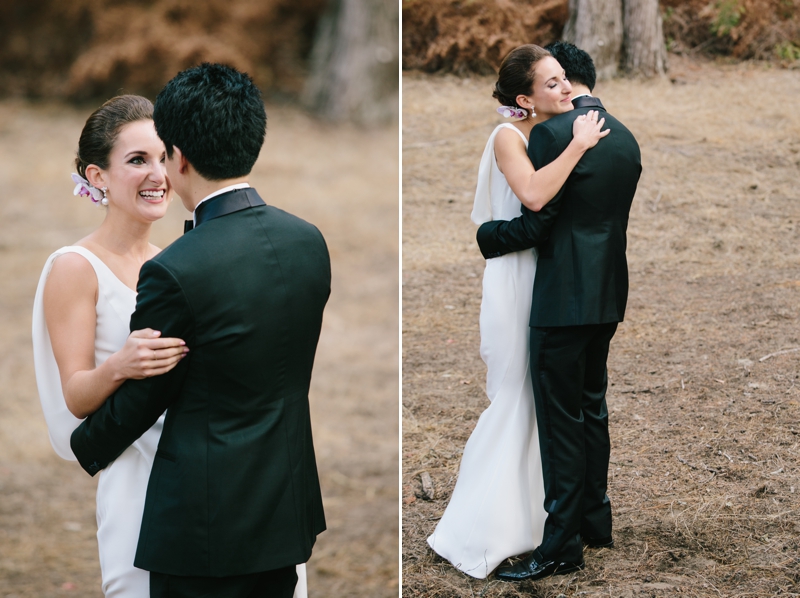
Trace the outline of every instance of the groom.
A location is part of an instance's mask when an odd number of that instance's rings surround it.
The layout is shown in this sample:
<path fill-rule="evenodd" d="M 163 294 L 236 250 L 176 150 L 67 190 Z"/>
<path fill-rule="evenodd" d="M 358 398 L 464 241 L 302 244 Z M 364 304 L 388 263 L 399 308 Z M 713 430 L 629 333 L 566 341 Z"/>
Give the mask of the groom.
<path fill-rule="evenodd" d="M 150 571 L 151 598 L 202 596 L 226 598 L 269 596 L 291 598 L 297 579 L 294 565 L 308 561 L 316 537 L 325 525 L 310 426 L 308 396 L 311 373 L 325 305 L 330 291 L 330 264 L 325 242 L 316 227 L 265 203 L 247 181 L 265 138 L 266 115 L 260 93 L 247 75 L 219 64 L 205 64 L 179 73 L 158 95 L 154 115 L 157 132 L 166 145 L 168 178 L 188 210 L 193 212 L 193 228 L 141 268 L 132 331 L 149 327 L 185 340 L 191 352 L 169 374 L 127 382 L 73 432 L 70 445 L 83 468 L 92 475 L 103 469 L 168 410 L 148 486 L 135 566 Z"/>
<path fill-rule="evenodd" d="M 641 171 L 640 148 L 631 133 L 590 94 L 595 82 L 595 69 L 590 55 L 572 45 L 560 42 L 547 47 L 565 70 L 574 92 L 574 110 L 554 117 L 532 128 L 527 153 L 537 170 L 556 159 L 571 141 L 573 120 L 591 110 L 599 110 L 610 133 L 584 155 L 558 194 L 537 214 L 522 207 L 522 215 L 511 221 L 491 221 L 481 225 L 476 236 L 482 253 L 487 259 L 537 246 L 539 250 L 530 321 L 531 368 L 542 458 L 547 517 L 542 542 L 528 558 L 511 566 L 499 568 L 495 576 L 505 581 L 533 580 L 584 568 L 582 539 L 590 546 L 612 547 L 612 515 L 606 491 L 610 448 L 606 400 L 607 374 L 606 363 L 610 341 L 623 318 L 628 289 L 626 233 L 629 212 Z"/>

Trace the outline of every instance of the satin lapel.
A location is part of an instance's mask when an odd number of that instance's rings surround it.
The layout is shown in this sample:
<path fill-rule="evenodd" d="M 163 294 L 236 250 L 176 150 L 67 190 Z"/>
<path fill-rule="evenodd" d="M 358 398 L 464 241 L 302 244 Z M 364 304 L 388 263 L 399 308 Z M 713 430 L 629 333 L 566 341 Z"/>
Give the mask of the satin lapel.
<path fill-rule="evenodd" d="M 205 202 L 198 206 L 195 214 L 196 220 L 196 227 L 209 220 L 223 216 L 235 212 L 254 207 L 266 205 L 255 190 L 252 188 L 246 188 L 228 192 Z"/>
<path fill-rule="evenodd" d="M 605 111 L 604 106 L 598 98 L 590 96 L 582 96 L 572 101 L 573 107 L 577 109 L 580 108 L 597 108 L 601 109 Z"/>

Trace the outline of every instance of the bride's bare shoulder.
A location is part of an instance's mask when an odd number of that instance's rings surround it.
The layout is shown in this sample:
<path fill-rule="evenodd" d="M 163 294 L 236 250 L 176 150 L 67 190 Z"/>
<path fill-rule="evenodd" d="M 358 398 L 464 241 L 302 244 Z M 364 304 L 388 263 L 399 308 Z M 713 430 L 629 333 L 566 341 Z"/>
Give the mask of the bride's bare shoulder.
<path fill-rule="evenodd" d="M 76 252 L 68 251 L 56 257 L 52 265 L 45 287 L 45 302 L 48 297 L 68 300 L 83 296 L 94 297 L 97 291 L 98 284 L 96 275 L 93 267 L 86 257 Z"/>

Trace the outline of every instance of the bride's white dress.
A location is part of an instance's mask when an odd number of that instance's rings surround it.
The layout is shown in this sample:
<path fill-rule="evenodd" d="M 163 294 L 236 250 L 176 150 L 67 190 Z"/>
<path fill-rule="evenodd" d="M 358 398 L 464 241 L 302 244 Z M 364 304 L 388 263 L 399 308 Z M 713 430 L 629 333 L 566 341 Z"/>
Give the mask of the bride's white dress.
<path fill-rule="evenodd" d="M 483 282 L 483 294 L 480 315 L 481 355 L 487 366 L 487 394 L 491 403 L 481 416 L 465 447 L 456 485 L 447 508 L 428 542 L 432 549 L 464 573 L 477 578 L 485 578 L 506 558 L 532 550 L 541 542 L 546 514 L 544 510 L 544 491 L 529 360 L 529 321 L 537 254 L 532 250 L 512 253 L 486 261 Z M 521 215 L 521 204 L 496 165 L 494 146 L 495 136 L 502 128 L 512 128 L 527 143 L 524 135 L 513 125 L 504 122 L 495 129 L 488 140 L 480 165 L 472 219 L 477 225 L 492 220 L 509 220 Z"/>
<path fill-rule="evenodd" d="M 103 591 L 106 598 L 149 598 L 149 572 L 133 567 L 149 477 L 163 425 L 163 414 L 156 423 L 104 470 L 100 473 L 96 499 L 97 532 Z M 70 447 L 70 434 L 83 421 L 74 417 L 68 409 L 63 396 L 60 378 L 44 316 L 43 299 L 44 286 L 56 257 L 69 252 L 81 254 L 92 266 L 98 279 L 97 320 L 95 335 L 95 361 L 98 366 L 123 346 L 129 334 L 129 322 L 136 305 L 136 292 L 123 284 L 100 259 L 87 249 L 79 246 L 60 248 L 48 258 L 41 275 L 34 302 L 33 317 L 33 345 L 36 376 L 40 398 L 52 445 L 57 454 L 64 459 L 77 461 Z M 299 565 L 295 598 L 307 598 L 305 565 Z"/>

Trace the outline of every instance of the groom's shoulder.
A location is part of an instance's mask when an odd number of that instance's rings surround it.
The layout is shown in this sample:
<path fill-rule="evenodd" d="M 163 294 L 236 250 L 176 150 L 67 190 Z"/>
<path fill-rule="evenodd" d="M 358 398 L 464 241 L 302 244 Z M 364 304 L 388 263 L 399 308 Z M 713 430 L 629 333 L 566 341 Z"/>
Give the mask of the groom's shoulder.
<path fill-rule="evenodd" d="M 146 262 L 151 268 L 155 266 L 168 271 L 174 275 L 178 265 L 194 253 L 191 248 L 192 244 L 188 235 L 183 235 L 175 240 L 175 241 L 163 249 L 155 256 Z"/>
<path fill-rule="evenodd" d="M 609 112 L 605 111 L 600 113 L 600 116 L 606 119 L 606 122 L 609 123 L 609 126 L 614 126 L 617 128 L 623 129 L 629 132 L 628 128 L 615 116 Z"/>
<path fill-rule="evenodd" d="M 324 251 L 327 255 L 327 245 L 321 231 L 313 224 L 291 213 L 271 205 L 267 204 L 262 211 L 263 216 L 260 220 L 265 232 L 270 238 L 271 244 L 277 249 L 281 248 L 290 251 Z"/>
<path fill-rule="evenodd" d="M 303 233 L 316 236 L 321 236 L 319 229 L 311 223 L 295 215 L 277 207 L 267 204 L 264 212 L 267 224 L 276 228 L 287 227 L 295 229 Z"/>
<path fill-rule="evenodd" d="M 574 110 L 568 112 L 556 115 L 534 126 L 537 137 L 541 138 L 548 135 L 557 140 L 571 139 L 572 135 L 573 123 L 577 115 Z"/>
<path fill-rule="evenodd" d="M 570 111 L 552 116 L 552 117 L 536 125 L 536 128 L 548 129 L 555 133 L 564 130 L 568 130 L 571 132 L 573 123 L 578 113 L 571 109 Z"/>
<path fill-rule="evenodd" d="M 617 139 L 623 141 L 621 147 L 626 147 L 631 151 L 639 152 L 639 147 L 634 135 L 619 119 L 607 112 L 605 112 L 600 115 L 606 119 L 605 128 L 610 129 Z"/>

